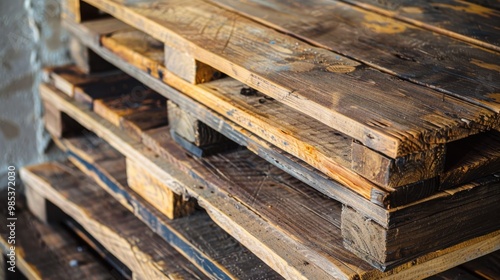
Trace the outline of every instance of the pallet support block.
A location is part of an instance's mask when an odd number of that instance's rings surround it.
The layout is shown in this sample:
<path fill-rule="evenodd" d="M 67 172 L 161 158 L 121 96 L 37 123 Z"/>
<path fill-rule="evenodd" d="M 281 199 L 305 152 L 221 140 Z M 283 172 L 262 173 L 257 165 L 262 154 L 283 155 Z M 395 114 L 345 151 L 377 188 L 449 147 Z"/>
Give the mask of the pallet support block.
<path fill-rule="evenodd" d="M 70 134 L 77 133 L 82 130 L 82 126 L 64 113 L 59 110 L 52 104 L 48 102 L 43 101 L 44 109 L 45 110 L 44 115 L 44 121 L 46 129 L 53 135 L 59 138 Z"/>
<path fill-rule="evenodd" d="M 80 70 L 87 74 L 100 73 L 108 71 L 116 70 L 116 67 L 112 64 L 108 62 L 89 48 L 81 43 L 78 39 L 74 38 L 70 38 L 70 53 L 73 60 Z"/>
<path fill-rule="evenodd" d="M 192 114 L 184 110 L 174 103 L 168 100 L 167 106 L 169 122 L 173 139 L 184 148 L 193 154 L 200 157 L 231 149 L 238 146 L 237 144 L 233 142 L 223 135 L 199 120 Z"/>
<path fill-rule="evenodd" d="M 165 65 L 168 70 L 183 79 L 191 83 L 196 84 L 208 82 L 219 78 L 222 76 L 221 72 L 199 61 L 195 60 L 192 56 L 187 53 L 180 50 L 165 43 L 164 49 L 165 55 Z"/>
<path fill-rule="evenodd" d="M 95 19 L 106 17 L 107 15 L 98 9 L 91 5 L 81 0 L 65 0 L 61 1 L 62 9 L 62 17 L 77 23 L 79 23 L 90 20 Z"/>
<path fill-rule="evenodd" d="M 352 141 L 351 166 L 354 171 L 373 182 L 381 186 L 393 187 L 397 187 L 415 183 L 421 180 L 430 179 L 438 176 L 444 171 L 445 153 L 445 146 L 441 145 L 433 149 L 394 159 L 390 158 L 371 149 L 363 145 L 357 141 Z"/>
<path fill-rule="evenodd" d="M 127 158 L 126 160 L 127 180 L 129 187 L 131 188 L 162 213 L 166 215 L 168 218 L 173 219 L 186 216 L 194 212 L 196 207 L 196 202 L 192 200 L 187 200 L 181 195 L 175 193 L 166 185 L 160 180 L 149 173 L 148 171 L 132 160 Z"/>

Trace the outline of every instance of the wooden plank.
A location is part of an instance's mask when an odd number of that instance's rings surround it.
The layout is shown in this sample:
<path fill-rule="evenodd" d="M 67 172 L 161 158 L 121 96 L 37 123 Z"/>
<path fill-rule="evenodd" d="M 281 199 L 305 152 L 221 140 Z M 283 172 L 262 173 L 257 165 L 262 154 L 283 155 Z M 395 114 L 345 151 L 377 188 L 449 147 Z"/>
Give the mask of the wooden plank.
<path fill-rule="evenodd" d="M 109 71 L 116 70 L 116 67 L 100 57 L 100 56 L 74 38 L 70 38 L 69 48 L 71 56 L 77 67 L 87 74 L 93 73 L 97 73 Z"/>
<path fill-rule="evenodd" d="M 439 33 L 490 49 L 500 51 L 500 39 L 498 36 L 497 26 L 500 19 L 500 12 L 492 7 L 483 6 L 473 3 L 475 1 L 459 1 L 441 0 L 429 2 L 399 1 L 395 3 L 371 0 L 344 0 L 342 1 L 390 17 Z"/>
<path fill-rule="evenodd" d="M 497 251 L 482 257 L 473 260 L 463 264 L 461 268 L 465 269 L 468 271 L 473 273 L 482 278 L 491 280 L 500 278 L 500 251 Z"/>
<path fill-rule="evenodd" d="M 496 131 L 491 132 L 474 136 L 448 144 L 447 149 L 448 149 L 447 156 L 446 171 L 440 177 L 441 182 L 440 189 L 448 189 L 462 182 L 468 182 L 476 178 L 480 178 L 496 172 L 500 169 L 500 133 Z"/>
<path fill-rule="evenodd" d="M 496 176 L 491 176 L 488 181 L 480 188 L 487 189 L 485 195 L 471 202 L 462 204 L 458 207 L 449 209 L 443 208 L 440 212 L 390 229 L 386 229 L 348 207 L 344 207 L 342 213 L 342 234 L 345 245 L 359 256 L 384 270 L 400 263 L 413 259 L 417 256 L 473 238 L 500 229 L 500 206 L 498 202 L 500 198 L 499 181 Z"/>
<path fill-rule="evenodd" d="M 441 91 L 443 100 L 450 95 L 490 109 L 497 113 L 500 113 L 500 99 L 497 93 L 499 89 L 500 69 L 499 55 L 498 51 L 489 50 L 419 28 L 391 18 L 334 0 L 318 0 L 290 5 L 284 1 L 271 1 L 263 2 L 255 1 L 243 2 L 227 0 L 213 0 L 217 3 L 250 17 L 255 20 L 302 39 L 311 44 L 331 50 L 403 79 Z M 499 13 L 495 12 L 494 17 L 498 18 Z M 407 95 L 404 90 L 399 93 Z M 433 103 L 424 102 L 427 106 Z M 358 103 L 365 107 L 365 103 Z M 385 89 L 385 85 L 379 84 Z"/>
<path fill-rule="evenodd" d="M 125 6 L 109 0 L 88 0 L 87 2 L 160 40 L 175 43 L 177 48 L 185 50 L 195 58 L 296 109 L 358 140 L 365 145 L 393 158 L 429 148 L 441 143 L 459 139 L 484 130 L 498 126 L 498 115 L 493 112 L 450 97 L 443 101 L 442 95 L 424 87 L 401 81 L 395 81 L 391 76 L 361 65 L 356 62 L 323 49 L 317 48 L 202 1 L 158 1 Z"/>
<path fill-rule="evenodd" d="M 134 157 L 153 173 L 167 182 L 173 181 L 177 183 L 169 185 L 196 198 L 201 206 L 206 209 L 213 219 L 227 231 L 272 267 L 287 278 L 303 278 L 312 275 L 316 277 L 338 277 L 351 279 L 357 277 L 376 278 L 389 276 L 398 277 L 411 275 L 416 278 L 428 276 L 447 269 L 466 261 L 463 254 L 471 256 L 481 256 L 499 248 L 498 238 L 500 231 L 458 244 L 449 248 L 433 252 L 384 273 L 371 269 L 363 269 L 364 265 L 357 259 L 346 260 L 351 253 L 345 251 L 341 245 L 331 252 L 331 256 L 327 259 L 325 254 L 317 251 L 306 244 L 312 240 L 297 242 L 301 235 L 290 238 L 290 226 L 279 223 L 278 228 L 270 222 L 272 211 L 266 210 L 266 220 L 248 207 L 254 208 L 260 200 L 243 204 L 239 202 L 242 197 L 229 196 L 220 176 L 212 175 L 210 181 L 198 182 L 201 177 L 196 175 L 197 179 L 193 181 L 195 168 L 191 168 L 179 163 L 175 163 L 162 157 L 158 158 L 140 143 L 132 139 L 109 123 L 104 121 L 86 108 L 70 100 L 61 93 L 42 85 L 42 98 L 51 100 L 58 105 L 61 110 L 65 111 L 88 128 L 94 131 L 127 157 Z M 296 224 L 303 225 L 311 223 L 295 220 L 298 218 L 315 220 L 319 218 L 298 215 L 291 225 Z M 330 227 L 326 241 L 340 235 L 336 227 Z M 175 144 L 168 149 L 179 150 L 172 159 L 187 157 Z M 323 213 L 330 211 L 324 203 L 319 206 Z M 307 213 L 307 207 L 295 207 L 303 213 Z M 258 195 L 262 199 L 268 195 L 261 190 Z M 331 250 L 332 243 L 320 250 Z M 282 200 L 277 205 L 282 205 L 284 196 L 274 196 Z M 219 163 L 227 167 L 223 157 Z M 243 156 L 248 161 L 252 154 Z M 335 258 L 342 258 L 343 262 L 335 261 Z M 251 172 L 259 171 L 252 166 Z M 177 168 L 186 168 L 188 173 Z M 321 217 L 335 217 L 322 214 Z M 278 191 L 282 188 L 276 188 L 271 191 Z M 284 186 L 281 182 L 275 186 Z M 301 257 L 296 254 L 307 254 Z M 311 192 L 310 188 L 303 191 Z M 325 227 L 324 223 L 317 226 Z M 296 190 L 291 193 L 298 194 Z M 352 272 L 353 267 L 357 272 Z M 310 203 L 307 199 L 304 203 Z M 321 265 L 321 269 L 316 265 Z"/>
<path fill-rule="evenodd" d="M 390 186 L 394 187 L 403 186 L 417 182 L 421 180 L 430 179 L 437 177 L 444 171 L 444 166 L 446 153 L 444 144 L 433 149 L 402 157 L 395 159 L 388 158 L 373 150 L 354 141 L 352 144 L 351 161 L 351 166 L 352 170 L 373 182 L 383 186 Z"/>
<path fill-rule="evenodd" d="M 24 182 L 71 217 L 96 239 L 105 248 L 128 267 L 136 277 L 146 279 L 180 279 L 205 278 L 201 272 L 170 246 L 156 235 L 148 234 L 147 227 L 95 184 L 82 175 L 78 176 L 74 167 L 57 163 L 48 163 L 26 168 L 21 171 L 21 175 Z"/>
<path fill-rule="evenodd" d="M 128 184 L 125 170 L 124 157 L 105 142 L 94 135 L 86 135 L 85 138 L 64 139 L 58 142 L 59 146 L 67 152 L 70 160 L 83 172 L 94 179 L 102 187 L 123 205 L 131 211 L 155 232 L 208 275 L 218 279 L 279 279 L 280 277 L 266 265 L 213 222 L 207 214 L 199 210 L 188 217 L 172 220 L 168 219 L 154 207 L 146 202 L 139 193 L 135 193 Z M 85 149 L 86 141 L 100 144 L 93 149 Z M 110 160 L 113 158 L 121 158 L 121 162 Z M 169 189 L 158 189 L 163 192 Z M 103 153 L 109 156 L 102 157 Z"/>
<path fill-rule="evenodd" d="M 450 269 L 435 275 L 425 279 L 428 280 L 450 280 L 454 279 L 471 280 L 479 280 L 483 279 L 476 276 L 476 275 L 472 274 L 465 270 L 460 267 L 457 267 Z"/>
<path fill-rule="evenodd" d="M 40 222 L 31 214 L 27 210 L 20 207 L 16 209 L 15 252 L 15 260 L 16 266 L 15 273 L 7 270 L 6 271 L 3 279 L 9 280 L 24 279 L 52 279 L 57 280 L 76 279 L 74 278 L 83 279 L 90 277 L 94 279 L 109 279 L 113 276 L 109 268 L 108 268 L 88 250 L 84 244 L 73 236 L 69 234 L 61 227 L 50 227 Z M 0 255 L 7 255 L 5 261 L 10 260 L 10 247 L 13 245 L 8 243 L 7 235 L 9 234 L 7 226 L 0 227 Z M 7 216 L 5 212 L 8 208 L 3 208 L 0 214 L 3 221 L 7 220 Z M 6 201 L 6 193 L 2 193 L 2 200 Z M 2 265 L 9 267 L 8 263 L 2 261 Z M 0 272 L 0 279 L 2 276 L 2 272 Z M 23 275 L 28 278 L 20 276 Z"/>

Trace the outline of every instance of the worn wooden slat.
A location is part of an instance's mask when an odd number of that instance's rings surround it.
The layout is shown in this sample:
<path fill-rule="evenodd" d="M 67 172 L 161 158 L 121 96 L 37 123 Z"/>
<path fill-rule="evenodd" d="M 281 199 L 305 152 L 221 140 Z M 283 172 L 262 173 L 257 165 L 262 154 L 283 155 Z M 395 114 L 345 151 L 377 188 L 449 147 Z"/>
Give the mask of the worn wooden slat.
<path fill-rule="evenodd" d="M 388 230 L 375 223 L 368 217 L 364 217 L 348 207 L 343 207 L 342 218 L 342 233 L 344 240 L 344 244 L 359 256 L 369 260 L 378 267 L 385 269 L 412 259 L 419 255 L 435 250 L 440 247 L 447 247 L 456 243 L 500 229 L 500 206 L 498 202 L 500 198 L 500 180 L 494 176 L 490 176 L 489 181 L 485 180 L 481 188 L 486 190 L 484 196 L 475 200 L 463 203 L 459 207 L 443 210 L 436 214 L 395 227 Z"/>
<path fill-rule="evenodd" d="M 56 137 L 60 138 L 61 137 L 80 133 L 82 126 L 69 117 L 65 114 L 61 112 L 50 103 L 43 102 L 44 110 L 44 116 L 43 118 L 45 126 L 50 133 Z"/>
<path fill-rule="evenodd" d="M 147 234 L 147 227 L 95 184 L 68 164 L 52 163 L 47 163 L 26 168 L 21 171 L 22 179 L 27 185 L 67 214 L 77 222 L 103 246 L 118 259 L 126 265 L 138 278 L 171 279 L 182 279 L 205 278 L 202 273 L 181 255 L 156 235 Z"/>
<path fill-rule="evenodd" d="M 125 6 L 109 0 L 88 0 L 87 2 L 140 29 L 158 39 L 175 43 L 177 48 L 185 50 L 195 58 L 328 125 L 391 157 L 401 156 L 416 151 L 430 148 L 437 144 L 465 137 L 471 134 L 498 126 L 498 115 L 493 112 L 449 97 L 442 101 L 442 95 L 429 89 L 406 82 L 394 80 L 391 75 L 385 74 L 334 53 L 309 45 L 202 1 L 156 1 L 152 3 L 133 4 Z"/>
<path fill-rule="evenodd" d="M 500 113 L 500 99 L 499 94 L 500 64 L 498 51 L 492 51 L 410 25 L 400 21 L 333 0 L 320 0 L 290 3 L 278 0 L 265 2 L 255 1 L 243 2 L 228 0 L 215 1 L 255 20 L 296 36 L 312 44 L 329 49 L 367 64 L 375 68 L 421 85 L 430 87 L 443 92 L 442 99 L 446 99 L 450 95 L 490 109 L 497 113 Z M 366 108 L 365 103 L 359 102 L 360 106 Z M 387 89 L 387 85 L 379 84 L 382 88 Z M 405 90 L 399 92 L 406 96 Z M 425 106 L 432 104 L 424 101 Z M 381 99 L 387 101 L 387 97 Z M 391 109 L 395 108 L 387 104 Z"/>
<path fill-rule="evenodd" d="M 16 209 L 16 233 L 15 237 L 16 257 L 15 261 L 16 265 L 15 273 L 6 270 L 2 278 L 2 272 L 0 272 L 0 278 L 8 280 L 22 279 L 21 274 L 27 277 L 27 279 L 45 279 L 64 280 L 72 278 L 77 278 L 82 279 L 92 277 L 95 279 L 110 279 L 112 275 L 111 271 L 97 258 L 89 251 L 86 245 L 68 233 L 62 227 L 50 227 L 40 222 L 30 213 L 25 209 L 20 207 Z M 0 228 L 0 253 L 5 254 L 10 254 L 9 250 L 12 244 L 8 244 L 8 228 L 5 226 Z M 8 208 L 3 208 L 0 215 L 4 221 L 8 219 L 5 212 Z M 1 197 L 7 201 L 5 194 L 4 192 Z M 4 261 L 11 260 L 8 255 Z M 5 261 L 1 265 L 9 266 Z"/>
<path fill-rule="evenodd" d="M 500 250 L 479 258 L 475 259 L 460 266 L 464 269 L 468 271 L 473 273 L 482 278 L 492 280 L 500 278 Z"/>
<path fill-rule="evenodd" d="M 343 0 L 343 1 L 374 12 L 389 16 L 425 29 L 452 37 L 487 48 L 500 51 L 500 42 L 499 33 L 497 28 L 500 21 L 500 11 L 473 3 L 473 1 L 462 1 L 440 0 L 431 2 L 427 1 L 416 2 L 412 1 L 406 1 L 390 2 L 370 0 Z"/>
<path fill-rule="evenodd" d="M 64 95 L 46 87 L 42 87 L 42 96 L 55 102 L 61 110 L 67 111 L 73 117 L 101 136 L 115 148 L 128 157 L 133 157 L 138 160 L 153 173 L 168 181 L 174 178 L 183 178 L 171 186 L 196 197 L 201 206 L 205 208 L 216 222 L 275 269 L 288 278 L 299 278 L 310 273 L 320 277 L 327 277 L 323 269 L 318 270 L 317 265 L 321 265 L 331 275 L 344 278 L 362 277 L 371 278 L 377 278 L 383 276 L 401 276 L 424 277 L 436 269 L 441 271 L 465 261 L 462 254 L 480 256 L 498 248 L 497 232 L 442 250 L 427 254 L 414 261 L 399 266 L 393 270 L 382 274 L 377 270 L 363 270 L 361 263 L 351 264 L 360 260 L 352 259 L 346 263 L 349 253 L 344 251 L 341 246 L 332 251 L 330 258 L 325 259 L 325 252 L 321 253 L 308 246 L 312 240 L 298 242 L 296 238 L 301 239 L 299 235 L 292 239 L 289 235 L 294 230 L 290 226 L 273 219 L 272 211 L 265 211 L 266 220 L 262 220 L 262 216 L 256 215 L 246 207 L 257 207 L 260 200 L 251 201 L 244 204 L 232 200 L 231 196 L 227 196 L 223 182 L 225 179 L 216 174 L 211 175 L 209 181 L 199 182 L 193 182 L 194 171 L 199 173 L 203 168 L 196 169 L 186 166 L 180 162 L 171 162 L 176 159 L 190 158 L 174 144 L 168 148 L 172 152 L 178 150 L 175 154 L 171 154 L 170 159 L 158 158 L 151 154 L 142 144 L 135 141 L 108 123 L 98 119 L 99 117 L 84 107 L 68 100 Z M 326 240 L 332 239 L 331 235 L 339 237 L 340 231 L 335 227 L 331 227 Z M 295 220 L 292 224 L 309 224 L 317 218 L 299 216 L 295 218 L 312 219 L 307 222 L 299 222 Z M 307 253 L 308 264 L 303 263 L 304 258 L 297 258 L 297 253 Z M 221 165 L 228 167 L 224 162 L 224 158 L 219 158 L 220 162 L 209 168 L 214 168 Z M 320 212 L 330 211 L 324 203 L 315 210 L 324 209 Z M 258 195 L 263 199 L 268 195 L 262 189 Z M 262 172 L 251 167 L 249 175 L 255 172 Z M 343 265 L 333 258 L 340 258 L 344 260 Z M 243 156 L 245 162 L 253 156 Z M 282 189 L 274 187 L 271 191 L 276 192 Z M 326 248 L 320 250 L 331 250 L 331 244 Z M 293 253 L 285 248 L 294 248 Z M 300 211 L 307 214 L 307 208 Z M 334 217 L 322 214 L 321 217 Z M 357 273 L 350 272 L 353 267 Z M 188 179 L 184 175 L 187 170 Z M 275 186 L 283 186 L 282 182 Z M 304 191 L 311 192 L 307 187 Z M 260 209 L 267 208 L 264 204 Z M 275 221 L 269 224 L 269 219 Z M 261 225 L 266 225 L 263 231 Z M 301 185 L 294 185 L 295 189 Z M 196 175 L 197 180 L 202 178 Z M 182 172 L 177 168 L 183 168 Z M 312 203 L 305 200 L 304 203 Z M 324 227 L 324 223 L 318 226 Z M 182 182 L 192 182 L 187 184 Z M 276 228 L 278 224 L 280 229 Z"/>

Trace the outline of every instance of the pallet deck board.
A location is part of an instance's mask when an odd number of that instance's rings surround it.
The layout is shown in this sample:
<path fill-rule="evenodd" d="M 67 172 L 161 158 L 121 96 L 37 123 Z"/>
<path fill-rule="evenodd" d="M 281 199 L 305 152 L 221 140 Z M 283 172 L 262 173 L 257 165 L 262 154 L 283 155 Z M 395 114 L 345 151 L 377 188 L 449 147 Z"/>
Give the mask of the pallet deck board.
<path fill-rule="evenodd" d="M 394 18 L 436 32 L 487 48 L 498 51 L 500 50 L 500 39 L 498 36 L 497 26 L 500 19 L 500 13 L 498 8 L 488 7 L 488 3 L 474 3 L 474 1 L 460 1 L 442 0 L 430 2 L 426 1 L 415 2 L 413 1 L 399 1 L 396 3 L 372 0 L 344 0 L 344 2 Z M 461 20 L 452 20 L 457 18 Z"/>
<path fill-rule="evenodd" d="M 310 43 L 336 52 L 396 76 L 443 92 L 443 99 L 450 95 L 490 109 L 498 113 L 500 112 L 500 99 L 497 94 L 499 90 L 500 68 L 499 50 L 492 51 L 408 24 L 404 22 L 334 0 L 318 0 L 291 4 L 284 1 L 253 1 L 243 2 L 227 0 L 215 0 L 214 2 L 230 8 L 240 14 L 248 16 L 257 21 L 302 39 Z M 485 17 L 484 21 L 499 22 L 500 12 L 490 10 L 492 18 Z M 457 18 L 451 16 L 449 22 L 457 22 Z M 499 31 L 489 29 L 498 37 Z M 439 6 L 440 3 L 433 2 L 428 4 Z M 359 103 L 365 108 L 365 103 Z M 430 103 L 423 103 L 424 107 Z M 455 7 L 460 5 L 455 2 Z"/>
<path fill-rule="evenodd" d="M 498 127 L 498 115 L 493 112 L 454 98 L 447 98 L 442 102 L 442 95 L 429 89 L 406 82 L 392 80 L 390 76 L 328 51 L 306 44 L 230 12 L 204 2 L 160 1 L 125 6 L 109 0 L 88 0 L 87 2 L 161 40 L 173 42 L 199 60 L 328 125 L 391 157 L 395 157 L 431 147 L 437 143 L 459 139 L 486 129 Z M 269 65 L 281 66 L 272 70 Z M 379 85 L 385 85 L 383 91 Z M 363 109 L 358 108 L 363 103 Z"/>
<path fill-rule="evenodd" d="M 62 163 L 47 163 L 24 168 L 21 172 L 22 180 L 40 196 L 54 204 L 65 213 L 71 217 L 96 239 L 103 246 L 140 278 L 169 279 L 173 278 L 186 279 L 209 279 L 174 249 L 156 235 L 148 234 L 147 227 L 116 201 L 108 196 L 102 189 L 70 165 Z"/>

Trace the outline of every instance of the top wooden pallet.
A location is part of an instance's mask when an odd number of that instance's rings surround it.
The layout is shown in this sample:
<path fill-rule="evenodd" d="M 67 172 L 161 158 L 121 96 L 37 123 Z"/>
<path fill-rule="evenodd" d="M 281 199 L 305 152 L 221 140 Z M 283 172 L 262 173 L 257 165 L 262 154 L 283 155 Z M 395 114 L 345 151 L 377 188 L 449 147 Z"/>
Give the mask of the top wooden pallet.
<path fill-rule="evenodd" d="M 486 130 L 498 128 L 500 107 L 499 88 L 498 53 L 442 35 L 434 33 L 335 1 L 311 2 L 305 7 L 279 5 L 268 14 L 252 16 L 253 18 L 299 37 L 307 43 L 232 12 L 203 1 L 151 1 L 127 5 L 111 0 L 84 0 L 89 4 L 111 15 L 206 64 L 359 141 L 368 147 L 393 158 L 424 150 Z M 291 22 L 290 26 L 305 26 L 310 29 L 289 30 L 279 25 L 286 20 Z M 331 24 L 342 15 L 352 17 L 338 28 Z M 249 3 L 244 12 L 261 11 L 261 5 Z M 441 60 L 452 55 L 456 51 L 460 52 L 460 60 Z M 389 23 L 396 29 L 386 34 L 377 31 L 386 30 Z M 301 35 L 302 31 L 315 36 L 311 39 Z M 304 13 L 325 10 L 323 14 Z M 323 20 L 330 18 L 325 24 L 312 18 Z M 394 52 L 388 52 L 386 48 L 394 48 Z M 358 56 L 368 52 L 369 57 Z M 328 44 L 321 43 L 325 37 Z M 65 13 L 75 15 L 75 11 Z M 414 83 L 429 85 L 421 86 Z"/>

